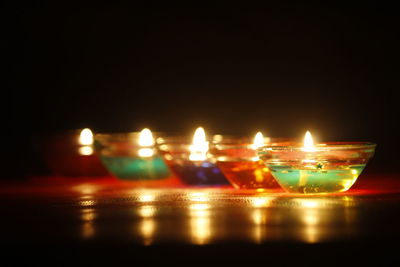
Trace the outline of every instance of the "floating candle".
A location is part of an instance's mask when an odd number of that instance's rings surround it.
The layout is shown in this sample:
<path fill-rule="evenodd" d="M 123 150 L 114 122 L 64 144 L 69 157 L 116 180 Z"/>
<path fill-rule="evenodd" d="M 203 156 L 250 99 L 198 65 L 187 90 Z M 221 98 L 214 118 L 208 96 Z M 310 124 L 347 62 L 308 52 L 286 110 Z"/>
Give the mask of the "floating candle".
<path fill-rule="evenodd" d="M 208 152 L 209 148 L 209 142 L 207 141 L 205 132 L 203 128 L 199 127 L 195 132 L 192 143 L 187 142 L 186 138 L 178 137 L 164 137 L 157 140 L 159 148 L 172 172 L 176 174 L 185 184 L 192 185 L 219 185 L 230 184 L 209 156 Z"/>
<path fill-rule="evenodd" d="M 282 146 L 276 145 L 263 147 L 258 149 L 259 155 L 278 182 L 286 191 L 294 193 L 303 193 L 308 194 L 340 192 L 347 191 L 355 182 L 365 167 L 368 161 L 374 154 L 376 145 L 372 143 L 362 142 L 334 142 L 314 145 L 311 134 L 307 132 L 302 145 L 293 144 L 289 146 Z"/>
<path fill-rule="evenodd" d="M 261 132 L 257 132 L 252 143 L 246 138 L 218 136 L 215 136 L 211 148 L 211 153 L 215 158 L 219 167 L 224 174 L 234 187 L 238 188 L 257 189 L 261 190 L 279 188 L 279 186 L 271 174 L 269 170 L 258 157 L 256 149 L 271 141 L 270 138 L 264 138 Z"/>
<path fill-rule="evenodd" d="M 79 154 L 82 155 L 92 155 L 93 153 L 93 135 L 92 131 L 88 128 L 86 128 L 82 130 L 79 136 L 79 144 L 81 145 L 78 150 Z"/>
<path fill-rule="evenodd" d="M 52 170 L 53 174 L 63 176 L 103 176 L 108 175 L 108 173 L 101 163 L 98 157 L 94 152 L 93 143 L 93 132 L 88 128 L 55 135 L 46 139 L 43 145 L 43 149 L 45 160 L 49 168 Z"/>
<path fill-rule="evenodd" d="M 96 140 L 97 148 L 101 156 L 102 161 L 108 170 L 118 178 L 130 180 L 150 180 L 166 178 L 170 176 L 170 173 L 162 158 L 157 153 L 154 146 L 155 142 L 152 134 L 150 130 L 146 128 L 139 133 L 113 134 L 102 134 L 96 135 Z"/>

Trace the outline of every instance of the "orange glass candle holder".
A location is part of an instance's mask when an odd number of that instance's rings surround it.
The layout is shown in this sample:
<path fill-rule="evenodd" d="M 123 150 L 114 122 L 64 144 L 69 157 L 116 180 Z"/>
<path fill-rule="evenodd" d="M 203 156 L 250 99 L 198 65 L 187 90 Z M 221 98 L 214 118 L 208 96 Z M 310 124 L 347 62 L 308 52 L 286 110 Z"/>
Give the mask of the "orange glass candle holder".
<path fill-rule="evenodd" d="M 235 188 L 252 189 L 276 189 L 280 187 L 270 172 L 270 171 L 260 159 L 257 154 L 257 147 L 255 147 L 250 138 L 227 136 L 217 135 L 213 137 L 213 141 L 210 147 L 210 153 L 215 159 L 218 166 L 226 177 Z M 264 138 L 264 143 L 270 143 L 272 139 L 268 138 Z M 272 141 L 276 142 L 279 140 L 274 140 Z"/>

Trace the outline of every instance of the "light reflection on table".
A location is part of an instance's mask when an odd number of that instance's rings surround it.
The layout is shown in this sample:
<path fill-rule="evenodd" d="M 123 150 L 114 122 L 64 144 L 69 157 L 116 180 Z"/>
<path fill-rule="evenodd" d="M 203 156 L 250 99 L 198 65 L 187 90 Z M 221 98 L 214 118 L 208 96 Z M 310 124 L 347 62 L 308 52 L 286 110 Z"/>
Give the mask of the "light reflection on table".
<path fill-rule="evenodd" d="M 130 190 L 127 194 L 113 200 L 91 197 L 86 194 L 79 198 L 82 234 L 81 239 L 110 238 L 109 234 L 114 234 L 129 241 L 146 245 L 156 244 L 160 242 L 186 243 L 200 245 L 224 242 L 242 242 L 258 244 L 273 241 L 290 241 L 308 243 L 316 243 L 351 238 L 357 235 L 357 207 L 359 201 L 352 196 L 292 197 L 287 195 L 249 192 L 239 192 L 232 189 L 213 189 L 146 189 Z M 103 226 L 112 219 L 114 230 L 110 232 Z M 127 228 L 134 230 L 125 232 Z M 100 229 L 95 228 L 100 224 Z"/>
<path fill-rule="evenodd" d="M 390 222 L 395 226 L 395 212 L 383 212 L 395 210 L 400 199 L 400 193 L 390 191 L 386 194 L 383 189 L 373 191 L 367 188 L 338 194 L 318 196 L 290 195 L 281 191 L 259 192 L 252 190 L 237 190 L 229 187 L 187 188 L 180 187 L 166 188 L 134 188 L 128 183 L 121 185 L 109 180 L 91 182 L 87 180 L 83 182 L 63 180 L 53 184 L 47 179 L 48 185 L 43 187 L 37 180 L 29 186 L 0 187 L 0 196 L 7 204 L 0 207 L 3 216 L 2 225 L 2 236 L 7 240 L 57 240 L 87 242 L 125 243 L 148 246 L 162 244 L 188 244 L 199 245 L 235 243 L 256 244 L 279 243 L 295 243 L 308 244 L 337 242 L 367 238 L 390 238 L 397 228 L 392 226 L 375 231 L 377 225 L 381 225 L 381 221 Z M 32 224 L 37 228 L 28 228 Z M 392 185 L 389 189 L 394 190 Z M 5 229 L 16 229 L 11 231 Z"/>

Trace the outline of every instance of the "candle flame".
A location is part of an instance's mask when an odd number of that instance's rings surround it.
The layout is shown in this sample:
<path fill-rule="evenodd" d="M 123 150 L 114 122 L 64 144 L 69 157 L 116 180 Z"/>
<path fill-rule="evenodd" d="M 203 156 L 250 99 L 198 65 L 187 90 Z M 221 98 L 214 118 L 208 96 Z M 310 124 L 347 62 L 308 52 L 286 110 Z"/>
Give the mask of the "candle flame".
<path fill-rule="evenodd" d="M 257 134 L 255 136 L 253 143 L 253 148 L 256 149 L 263 146 L 264 144 L 264 138 L 262 133 L 261 132 L 257 132 Z"/>
<path fill-rule="evenodd" d="M 148 128 L 144 128 L 140 133 L 138 142 L 140 146 L 153 146 L 154 144 L 154 139 L 152 133 Z"/>
<path fill-rule="evenodd" d="M 87 156 L 92 155 L 94 151 L 92 145 L 94 141 L 93 139 L 93 135 L 92 131 L 88 128 L 84 128 L 80 133 L 78 141 L 81 146 L 78 148 L 78 152 L 80 155 Z"/>
<path fill-rule="evenodd" d="M 206 141 L 206 137 L 204 129 L 202 127 L 198 127 L 195 132 L 193 138 L 193 142 L 189 149 L 191 153 L 190 154 L 189 159 L 193 161 L 201 161 L 206 160 L 206 155 L 208 151 L 209 147 L 209 143 Z"/>
<path fill-rule="evenodd" d="M 79 144 L 84 145 L 92 145 L 93 143 L 93 135 L 92 131 L 88 128 L 86 128 L 82 130 L 79 137 Z"/>
<path fill-rule="evenodd" d="M 149 148 L 154 145 L 154 139 L 152 133 L 148 128 L 144 128 L 140 133 L 139 135 L 138 142 L 139 146 L 143 147 L 147 147 L 145 148 L 140 148 L 138 151 L 138 155 L 141 157 L 151 157 L 154 155 L 154 151 L 153 148 Z"/>
<path fill-rule="evenodd" d="M 308 130 L 305 135 L 304 142 L 304 144 L 303 151 L 310 152 L 316 151 L 315 150 L 315 148 L 313 139 L 311 134 Z"/>

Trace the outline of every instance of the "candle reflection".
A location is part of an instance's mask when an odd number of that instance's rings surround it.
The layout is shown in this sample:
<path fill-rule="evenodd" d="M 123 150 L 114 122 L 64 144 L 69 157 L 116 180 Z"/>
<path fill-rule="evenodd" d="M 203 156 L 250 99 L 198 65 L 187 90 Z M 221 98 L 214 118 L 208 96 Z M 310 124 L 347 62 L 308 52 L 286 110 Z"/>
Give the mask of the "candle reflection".
<path fill-rule="evenodd" d="M 254 197 L 250 200 L 251 202 L 251 206 L 255 208 L 251 211 L 251 218 L 253 225 L 254 223 L 253 230 L 253 238 L 256 243 L 261 243 L 266 235 L 266 230 L 268 229 L 267 220 L 267 216 L 268 208 L 266 208 L 272 206 L 272 201 L 276 198 L 272 197 Z"/>
<path fill-rule="evenodd" d="M 256 243 L 261 243 L 265 235 L 265 234 L 267 227 L 266 222 L 267 224 L 267 217 L 266 210 L 264 209 L 254 209 L 251 214 L 253 224 L 254 222 L 253 233 L 253 238 Z"/>
<path fill-rule="evenodd" d="M 156 222 L 152 219 L 150 218 L 146 218 L 140 222 L 139 227 L 140 232 L 143 238 L 143 244 L 146 245 L 151 245 L 153 242 L 153 238 L 156 226 Z"/>
<path fill-rule="evenodd" d="M 270 205 L 274 198 L 272 197 L 255 197 L 251 199 L 251 203 L 253 207 L 266 207 L 270 206 Z"/>
<path fill-rule="evenodd" d="M 144 206 L 138 207 L 137 211 L 138 215 L 142 218 L 139 223 L 138 226 L 138 230 L 140 234 L 143 239 L 143 244 L 147 246 L 147 245 L 151 245 L 154 241 L 154 237 L 156 229 L 157 223 L 155 219 L 154 219 L 157 210 L 155 206 L 150 205 L 146 205 Z"/>
<path fill-rule="evenodd" d="M 155 195 L 149 192 L 145 192 L 145 191 L 141 193 L 140 193 L 138 197 L 138 201 L 143 202 L 151 202 L 155 200 Z"/>
<path fill-rule="evenodd" d="M 201 245 L 208 243 L 212 234 L 211 230 L 210 209 L 209 211 L 210 206 L 207 204 L 192 204 L 189 206 L 190 214 L 190 227 L 191 231 L 192 243 L 196 244 Z"/>
<path fill-rule="evenodd" d="M 86 208 L 81 210 L 82 230 L 82 236 L 84 239 L 88 239 L 92 238 L 95 234 L 95 229 L 93 224 L 95 219 L 96 219 L 97 215 L 94 209 L 90 208 Z"/>
<path fill-rule="evenodd" d="M 209 200 L 209 198 L 208 193 L 202 192 L 192 192 L 194 193 L 190 193 L 188 194 L 188 198 L 190 201 L 201 202 L 205 202 Z"/>
<path fill-rule="evenodd" d="M 155 215 L 156 211 L 156 207 L 151 205 L 147 205 L 139 207 L 138 212 L 139 216 L 144 217 L 142 218 L 146 218 L 153 217 Z"/>

